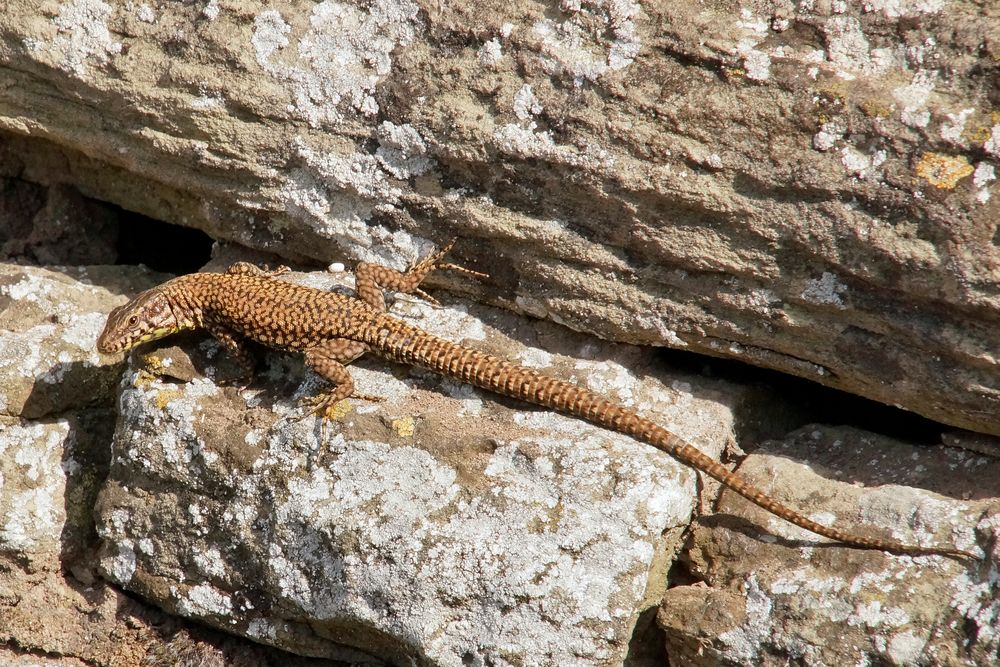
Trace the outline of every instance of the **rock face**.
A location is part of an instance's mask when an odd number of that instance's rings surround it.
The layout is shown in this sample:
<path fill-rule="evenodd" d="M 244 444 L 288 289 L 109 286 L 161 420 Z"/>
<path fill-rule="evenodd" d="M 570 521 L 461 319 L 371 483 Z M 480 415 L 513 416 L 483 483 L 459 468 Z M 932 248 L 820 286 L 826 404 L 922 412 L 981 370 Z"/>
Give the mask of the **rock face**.
<path fill-rule="evenodd" d="M 698 521 L 688 541 L 680 539 L 695 509 L 694 475 L 664 455 L 621 436 L 485 394 L 423 372 L 363 359 L 352 368 L 361 391 L 387 398 L 374 406 L 352 401 L 325 432 L 313 418 L 294 422 L 295 401 L 318 390 L 318 380 L 289 355 L 270 354 L 250 390 L 221 386 L 239 371 L 211 340 L 190 336 L 119 359 L 97 357 L 90 346 L 109 308 L 157 278 L 131 268 L 105 267 L 46 269 L 5 265 L 0 269 L 1 355 L 0 385 L 7 389 L 0 441 L 0 661 L 13 649 L 70 656 L 103 666 L 202 664 L 374 665 L 555 664 L 653 666 L 670 659 L 693 664 L 757 664 L 794 658 L 807 664 L 912 663 L 925 654 L 942 664 L 989 664 L 997 649 L 997 496 L 995 462 L 960 450 L 925 450 L 855 430 L 810 427 L 747 458 L 739 470 L 758 485 L 818 520 L 910 541 L 985 550 L 983 562 L 903 558 L 828 545 L 724 494 L 719 513 Z M 648 349 L 602 344 L 554 325 L 463 302 L 439 307 L 398 299 L 392 312 L 438 334 L 587 385 L 638 410 L 718 456 L 726 444 L 782 433 L 797 419 L 779 400 L 754 388 L 665 369 Z M 184 617 L 311 659 L 185 625 Z M 329 273 L 294 276 L 318 288 L 339 289 Z M 712 502 L 718 489 L 709 483 L 702 502 Z M 659 605 L 659 627 L 644 626 Z M 163 610 L 144 606 L 116 584 Z M 229 263 L 222 247 L 213 268 Z M 125 373 L 118 391 L 107 379 Z"/>
<path fill-rule="evenodd" d="M 997 463 L 968 452 L 928 449 L 853 429 L 802 425 L 786 402 L 755 389 L 663 369 L 651 350 L 595 340 L 674 347 L 748 361 L 883 401 L 983 435 L 952 434 L 949 441 L 977 445 L 1000 433 L 1000 236 L 996 168 L 1000 160 L 1000 18 L 989 2 L 647 3 L 588 0 L 558 4 L 269 2 L 129 3 L 7 0 L 0 22 L 0 258 L 44 267 L 0 266 L 0 662 L 46 654 L 108 667 L 187 664 L 649 665 L 660 664 L 995 664 L 999 650 Z M 491 275 L 487 282 L 451 280 L 448 287 L 506 310 L 453 300 L 442 310 L 400 301 L 395 312 L 430 330 L 582 383 L 634 407 L 718 457 L 726 445 L 778 438 L 741 461 L 740 472 L 819 521 L 983 552 L 983 562 L 896 557 L 826 545 L 731 496 L 708 482 L 698 496 L 693 473 L 636 442 L 405 368 L 364 360 L 354 369 L 361 390 L 387 397 L 381 405 L 352 404 L 325 433 L 313 420 L 281 420 L 320 385 L 294 358 L 271 354 L 249 391 L 222 385 L 235 369 L 216 345 L 194 336 L 115 360 L 95 356 L 92 344 L 110 307 L 160 279 L 135 269 L 83 265 L 115 262 L 119 217 L 96 198 L 235 243 L 232 260 L 260 251 L 304 263 L 351 259 L 403 266 L 449 236 L 460 236 L 456 260 Z M 310 272 L 297 278 L 329 288 L 331 276 Z"/>
<path fill-rule="evenodd" d="M 1000 590 L 996 578 L 983 572 L 992 565 L 962 563 L 936 558 L 889 557 L 884 554 L 818 546 L 801 531 L 772 520 L 730 493 L 723 493 L 716 520 L 696 528 L 686 562 L 700 585 L 674 587 L 665 595 L 659 615 L 671 657 L 685 665 L 817 665 L 877 664 L 898 665 L 994 665 L 1000 648 L 997 619 Z M 842 522 L 853 517 L 891 529 L 894 536 L 909 540 L 966 543 L 975 536 L 997 535 L 1000 461 L 953 449 L 917 447 L 854 429 L 809 426 L 748 456 L 738 470 L 755 479 L 774 479 L 774 493 L 784 495 L 789 486 L 781 480 L 797 480 L 797 499 L 807 498 L 800 490 L 807 487 L 822 504 L 799 500 L 800 506 Z M 728 513 L 749 517 L 753 525 L 764 525 L 779 538 L 772 545 L 762 545 L 755 529 L 749 534 L 722 521 Z M 830 482 L 792 460 L 804 456 Z M 980 481 L 973 493 L 961 482 L 965 475 Z M 862 490 L 850 483 L 884 487 Z"/>
<path fill-rule="evenodd" d="M 462 245 L 466 258 L 494 276 L 479 297 L 616 341 L 680 347 L 770 367 L 893 404 L 962 428 L 999 435 L 1000 247 L 995 177 L 1000 155 L 1000 126 L 996 119 L 1000 21 L 992 2 L 759 3 L 741 10 L 728 3 L 615 3 L 598 0 L 551 5 L 388 1 L 365 3 L 126 3 L 9 1 L 0 20 L 0 128 L 7 133 L 4 172 L 44 183 L 70 181 L 91 196 L 290 258 L 328 260 L 343 257 L 403 264 L 452 234 L 479 239 Z"/>
<path fill-rule="evenodd" d="M 339 662 L 311 660 L 205 630 L 130 597 L 99 576 L 94 511 L 99 489 L 106 483 L 110 457 L 109 445 L 116 421 L 115 394 L 124 363 L 100 359 L 92 347 L 109 307 L 126 291 L 152 285 L 156 278 L 143 271 L 121 267 L 63 267 L 58 270 L 0 264 L 0 487 L 0 665 L 28 665 L 124 667 L 164 667 L 181 664 L 212 666 L 278 664 L 300 667 L 336 667 Z M 89 204 L 70 213 L 86 216 Z"/>

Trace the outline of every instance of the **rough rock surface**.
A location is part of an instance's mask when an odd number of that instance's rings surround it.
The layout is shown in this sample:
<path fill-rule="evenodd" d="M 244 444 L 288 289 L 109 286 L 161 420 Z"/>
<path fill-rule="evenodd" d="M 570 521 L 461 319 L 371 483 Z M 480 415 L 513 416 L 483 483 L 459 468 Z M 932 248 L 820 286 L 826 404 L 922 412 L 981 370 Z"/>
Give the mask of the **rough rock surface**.
<path fill-rule="evenodd" d="M 7 132 L 2 170 L 42 183 L 70 181 L 94 197 L 292 258 L 385 260 L 400 265 L 452 233 L 480 240 L 461 251 L 495 277 L 479 296 L 618 341 L 683 347 L 779 369 L 908 409 L 963 428 L 999 434 L 1000 240 L 998 214 L 1000 10 L 995 2 L 876 2 L 636 3 L 587 0 L 555 6 L 549 3 L 288 2 L 108 3 L 101 0 L 9 0 L 0 18 L 0 129 Z"/>
<path fill-rule="evenodd" d="M 354 365 L 359 391 L 387 399 L 373 406 L 353 400 L 337 424 L 322 431 L 316 418 L 288 421 L 298 410 L 294 400 L 317 389 L 316 379 L 286 355 L 273 355 L 260 387 L 242 392 L 220 388 L 200 372 L 226 380 L 213 343 L 191 358 L 176 346 L 132 357 L 136 363 L 125 375 L 111 473 L 99 506 L 98 530 L 103 540 L 102 570 L 113 580 L 172 611 L 305 655 L 332 656 L 330 641 L 353 645 L 400 664 L 466 665 L 549 664 L 618 665 L 626 658 L 638 615 L 661 599 L 679 536 L 693 513 L 694 476 L 663 452 L 569 418 L 492 397 L 438 376 L 403 368 L 367 370 L 377 359 Z M 481 307 L 436 307 L 398 300 L 394 310 L 432 332 L 576 381 L 625 403 L 718 454 L 732 432 L 734 414 L 711 396 L 713 383 L 700 380 L 696 389 L 677 379 L 665 386 L 651 351 L 627 346 L 594 347 L 591 339 L 542 322 L 528 329 L 519 318 Z M 328 288 L 330 277 L 312 273 L 299 279 Z M 528 345 L 506 337 L 504 330 L 531 337 Z"/>
<path fill-rule="evenodd" d="M 686 563 L 700 584 L 674 587 L 665 595 L 659 615 L 672 661 L 686 665 L 856 665 L 993 665 L 1000 654 L 1000 584 L 996 576 L 1000 523 L 1000 461 L 955 449 L 915 446 L 853 429 L 809 426 L 746 457 L 739 471 L 757 480 L 773 480 L 767 490 L 815 514 L 819 521 L 837 520 L 840 525 L 865 525 L 899 539 L 922 543 L 989 544 L 988 562 L 964 562 L 938 557 L 899 557 L 817 544 L 810 535 L 769 517 L 727 491 L 721 498 L 718 514 L 696 527 Z M 760 524 L 777 537 L 770 546 L 761 542 Z M 751 523 L 736 527 L 729 512 L 748 518 Z M 795 460 L 802 457 L 813 470 Z"/>
<path fill-rule="evenodd" d="M 113 408 L 124 363 L 99 358 L 92 349 L 110 305 L 121 300 L 120 292 L 150 285 L 157 277 L 130 267 L 39 268 L 0 263 L 0 381 L 3 410 L 0 414 L 0 664 L 117 667 L 173 667 L 180 664 L 226 667 L 256 667 L 262 665 L 294 665 L 298 667 L 336 667 L 337 662 L 309 660 L 195 626 L 134 599 L 99 576 L 94 511 L 98 492 L 107 477 L 116 412 Z"/>

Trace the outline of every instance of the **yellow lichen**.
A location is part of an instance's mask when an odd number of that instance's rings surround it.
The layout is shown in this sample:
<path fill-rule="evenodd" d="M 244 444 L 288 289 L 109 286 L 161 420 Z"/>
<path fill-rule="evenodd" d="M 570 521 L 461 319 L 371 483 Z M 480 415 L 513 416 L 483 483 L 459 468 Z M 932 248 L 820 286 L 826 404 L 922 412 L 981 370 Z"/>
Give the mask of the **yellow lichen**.
<path fill-rule="evenodd" d="M 163 410 L 173 400 L 182 397 L 182 392 L 175 389 L 165 389 L 158 392 L 155 397 L 154 402 L 158 409 Z"/>
<path fill-rule="evenodd" d="M 145 389 L 159 377 L 155 373 L 151 373 L 144 368 L 140 368 L 135 377 L 134 386 L 140 389 Z"/>
<path fill-rule="evenodd" d="M 870 98 L 861 103 L 861 108 L 866 115 L 870 117 L 879 118 L 883 119 L 888 118 L 892 115 L 892 106 L 884 101 L 879 99 Z"/>
<path fill-rule="evenodd" d="M 405 417 L 403 418 L 392 420 L 392 428 L 399 437 L 412 437 L 414 433 L 414 428 L 415 426 L 413 417 Z"/>
<path fill-rule="evenodd" d="M 959 180 L 972 174 L 974 170 L 965 156 L 951 156 L 930 152 L 925 152 L 916 166 L 916 173 L 934 186 L 941 189 L 953 189 Z"/>
<path fill-rule="evenodd" d="M 325 416 L 331 420 L 338 420 L 351 412 L 352 408 L 348 400 L 344 399 L 327 409 Z"/>

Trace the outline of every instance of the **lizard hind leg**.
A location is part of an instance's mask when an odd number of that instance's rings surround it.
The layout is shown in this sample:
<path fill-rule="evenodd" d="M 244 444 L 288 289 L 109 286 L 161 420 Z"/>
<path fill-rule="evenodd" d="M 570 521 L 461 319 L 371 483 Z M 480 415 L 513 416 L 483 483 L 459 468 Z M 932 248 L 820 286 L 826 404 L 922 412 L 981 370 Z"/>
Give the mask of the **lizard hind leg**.
<path fill-rule="evenodd" d="M 487 278 L 487 274 L 479 272 L 454 264 L 441 261 L 454 245 L 457 239 L 453 238 L 439 250 L 418 261 L 404 272 L 398 271 L 378 264 L 362 263 L 357 266 L 355 272 L 357 293 L 360 298 L 383 313 L 386 309 L 382 287 L 406 294 L 416 294 L 434 305 L 439 305 L 437 301 L 421 289 L 419 285 L 428 274 L 435 270 L 444 269 L 454 271 L 478 278 Z"/>

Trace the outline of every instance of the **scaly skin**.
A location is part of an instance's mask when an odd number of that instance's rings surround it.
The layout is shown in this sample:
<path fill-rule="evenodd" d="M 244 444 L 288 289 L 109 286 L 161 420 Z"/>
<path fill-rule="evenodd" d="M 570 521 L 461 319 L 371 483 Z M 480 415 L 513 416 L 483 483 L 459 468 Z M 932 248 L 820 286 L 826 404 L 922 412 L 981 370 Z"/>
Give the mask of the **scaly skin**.
<path fill-rule="evenodd" d="M 332 384 L 332 389 L 310 400 L 312 412 L 328 420 L 336 403 L 350 396 L 378 400 L 354 393 L 354 385 L 346 365 L 369 350 L 397 362 L 419 366 L 494 392 L 548 408 L 630 436 L 669 453 L 683 463 L 710 476 L 774 515 L 815 533 L 854 547 L 911 555 L 938 555 L 975 559 L 975 554 L 951 548 L 923 547 L 855 534 L 820 524 L 782 504 L 669 431 L 627 409 L 588 390 L 479 351 L 446 341 L 386 314 L 382 287 L 406 293 L 420 293 L 419 284 L 432 269 L 446 268 L 481 275 L 440 261 L 452 244 L 403 273 L 376 264 L 361 264 L 356 271 L 358 299 L 274 279 L 288 268 L 267 272 L 247 263 L 235 263 L 225 274 L 201 273 L 178 277 L 143 293 L 112 312 L 97 344 L 100 352 L 113 354 L 185 329 L 208 329 L 252 372 L 251 359 L 242 343 L 248 338 L 275 349 L 303 352 L 308 365 Z"/>

